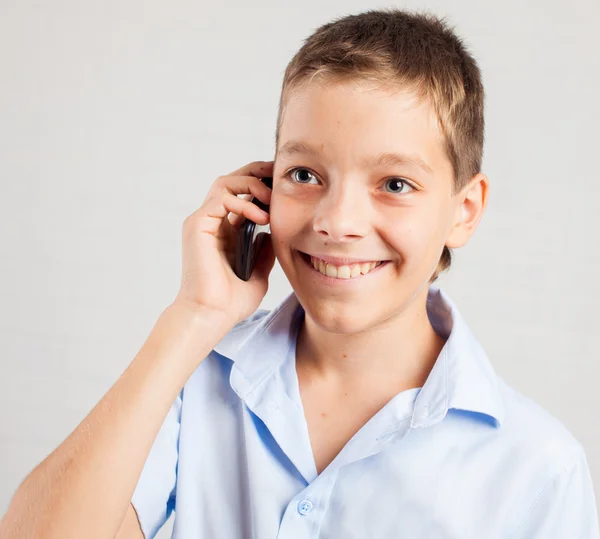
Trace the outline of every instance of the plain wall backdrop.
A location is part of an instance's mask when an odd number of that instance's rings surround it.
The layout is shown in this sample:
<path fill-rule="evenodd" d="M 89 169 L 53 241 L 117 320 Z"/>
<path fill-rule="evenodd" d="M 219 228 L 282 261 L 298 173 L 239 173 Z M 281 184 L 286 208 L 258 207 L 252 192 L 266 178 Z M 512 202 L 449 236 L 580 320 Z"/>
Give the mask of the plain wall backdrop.
<path fill-rule="evenodd" d="M 292 55 L 315 28 L 335 17 L 393 4 L 447 16 L 479 62 L 487 93 L 484 171 L 491 180 L 490 203 L 470 244 L 456 251 L 452 269 L 437 282 L 459 306 L 502 378 L 557 416 L 583 444 L 600 497 L 600 435 L 595 419 L 600 408 L 598 340 L 600 196 L 597 159 L 600 118 L 600 4 L 597 0 L 506 2 L 463 0 L 380 4 L 351 0 L 229 2 L 112 0 L 99 2 L 0 0 L 0 515 L 25 476 L 66 438 L 122 373 L 142 345 L 162 310 L 174 299 L 180 283 L 182 223 L 201 204 L 214 179 L 249 162 L 273 159 L 276 113 L 283 72 Z M 262 308 L 271 308 L 291 290 L 281 269 L 276 265 Z M 158 537 L 168 537 L 169 524 Z"/>

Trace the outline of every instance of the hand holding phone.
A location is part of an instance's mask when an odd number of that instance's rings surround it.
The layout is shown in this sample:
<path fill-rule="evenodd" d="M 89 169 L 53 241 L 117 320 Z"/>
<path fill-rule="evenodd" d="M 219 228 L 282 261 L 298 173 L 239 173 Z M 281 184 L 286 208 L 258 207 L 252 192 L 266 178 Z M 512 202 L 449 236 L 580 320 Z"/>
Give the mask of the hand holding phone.
<path fill-rule="evenodd" d="M 214 313 L 215 320 L 222 319 L 227 324 L 233 325 L 252 314 L 258 307 L 268 289 L 268 277 L 274 265 L 275 257 L 270 240 L 266 241 L 265 229 L 269 222 L 269 215 L 265 209 L 270 202 L 271 190 L 261 178 L 271 178 L 273 173 L 273 161 L 255 161 L 231 173 L 217 178 L 208 193 L 202 206 L 186 218 L 183 226 L 182 251 L 182 276 L 180 289 L 173 303 L 183 304 L 188 311 L 190 307 L 205 313 Z M 235 264 L 240 233 L 245 240 L 239 244 L 239 266 L 241 276 L 248 277 L 247 282 L 236 275 Z M 255 198 L 249 200 L 238 195 L 249 195 Z M 259 254 L 261 244 L 265 245 Z"/>

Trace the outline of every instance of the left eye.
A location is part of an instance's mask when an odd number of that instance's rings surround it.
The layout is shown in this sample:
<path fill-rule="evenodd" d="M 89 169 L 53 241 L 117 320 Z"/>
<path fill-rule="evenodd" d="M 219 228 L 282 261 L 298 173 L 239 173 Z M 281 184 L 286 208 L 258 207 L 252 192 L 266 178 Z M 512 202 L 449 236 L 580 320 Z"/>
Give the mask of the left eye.
<path fill-rule="evenodd" d="M 309 183 L 311 175 L 314 179 L 314 175 L 308 170 L 303 168 L 297 168 L 289 171 L 286 175 L 291 178 L 293 182 L 304 184 Z M 301 179 L 297 173 L 301 171 L 303 177 Z M 307 182 L 306 176 L 310 176 L 309 177 Z"/>
<path fill-rule="evenodd" d="M 393 178 L 385 181 L 385 185 L 390 185 L 390 190 L 387 191 L 394 194 L 405 192 L 406 191 L 405 187 L 409 187 L 409 191 L 414 189 L 407 181 L 400 178 Z"/>

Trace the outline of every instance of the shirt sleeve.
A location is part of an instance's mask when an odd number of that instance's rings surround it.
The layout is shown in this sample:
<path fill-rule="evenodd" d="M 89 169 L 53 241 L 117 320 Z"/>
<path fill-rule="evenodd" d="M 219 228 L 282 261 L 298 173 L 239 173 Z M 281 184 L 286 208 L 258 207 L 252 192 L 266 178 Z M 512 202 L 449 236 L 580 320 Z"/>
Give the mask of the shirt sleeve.
<path fill-rule="evenodd" d="M 585 453 L 581 449 L 574 460 L 550 480 L 536 499 L 511 537 L 513 539 L 562 539 L 566 538 L 589 539 L 600 539 L 596 503 L 592 481 Z"/>
<path fill-rule="evenodd" d="M 137 513 L 145 539 L 153 539 L 160 529 L 168 519 L 175 506 L 177 477 L 178 449 L 182 400 L 183 390 L 172 405 L 154 441 L 133 494 L 131 502 Z"/>

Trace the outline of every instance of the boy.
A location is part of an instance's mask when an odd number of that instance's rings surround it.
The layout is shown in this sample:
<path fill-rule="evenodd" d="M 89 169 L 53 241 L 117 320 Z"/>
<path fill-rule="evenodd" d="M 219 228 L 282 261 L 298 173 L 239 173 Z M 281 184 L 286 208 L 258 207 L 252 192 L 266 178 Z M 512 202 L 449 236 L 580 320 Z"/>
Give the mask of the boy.
<path fill-rule="evenodd" d="M 599 536 L 593 489 L 583 448 L 555 418 L 502 382 L 450 298 L 431 284 L 450 263 L 450 249 L 464 245 L 475 231 L 487 203 L 488 179 L 480 170 L 483 141 L 483 90 L 477 65 L 450 29 L 435 17 L 383 9 L 346 17 L 320 27 L 306 42 L 286 69 L 277 129 L 275 162 L 256 162 L 216 180 L 203 206 L 185 221 L 182 289 L 126 372 L 85 421 L 16 495 L 6 519 L 29 530 L 51 529 L 44 537 L 152 537 L 176 508 L 174 537 L 247 538 L 595 538 Z M 271 227 L 271 239 L 250 281 L 242 282 L 231 272 L 232 239 L 241 215 Z M 276 255 L 294 291 L 272 312 L 258 310 Z M 27 527 L 26 497 L 47 517 Z M 236 194 L 250 193 L 271 206 L 269 215 Z M 50 476 L 64 497 L 52 497 L 41 485 Z M 272 193 L 257 179 L 273 175 Z"/>

